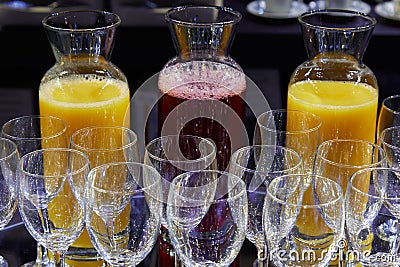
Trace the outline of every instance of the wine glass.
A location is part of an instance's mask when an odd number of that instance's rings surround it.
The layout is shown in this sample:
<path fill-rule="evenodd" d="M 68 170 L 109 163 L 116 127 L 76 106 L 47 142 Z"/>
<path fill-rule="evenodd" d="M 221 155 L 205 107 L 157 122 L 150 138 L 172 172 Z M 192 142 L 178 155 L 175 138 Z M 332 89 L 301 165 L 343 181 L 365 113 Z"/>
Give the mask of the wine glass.
<path fill-rule="evenodd" d="M 130 129 L 122 126 L 89 126 L 77 130 L 71 134 L 70 141 L 70 148 L 80 151 L 87 155 L 89 158 L 91 168 L 107 163 L 114 162 L 139 162 L 138 149 L 138 142 L 136 133 Z M 77 263 L 82 264 L 82 260 L 94 262 L 94 264 L 100 265 L 102 259 L 92 243 L 86 229 L 85 228 L 80 237 L 70 246 L 68 255 L 67 256 L 69 265 L 75 259 L 75 255 L 82 255 Z"/>
<path fill-rule="evenodd" d="M 78 237 L 84 229 L 84 209 L 83 196 L 84 189 L 80 188 L 85 182 L 74 183 L 77 181 L 85 181 L 89 170 L 89 160 L 86 155 L 76 150 L 65 148 L 48 148 L 33 151 L 22 156 L 17 168 L 18 186 L 18 206 L 23 221 L 28 231 L 35 240 L 52 252 L 54 256 L 55 266 L 60 267 L 65 267 L 65 254 L 70 246 Z"/>
<path fill-rule="evenodd" d="M 2 136 L 15 142 L 18 148 L 19 153 L 21 157 L 28 153 L 38 149 L 55 147 L 58 148 L 67 148 L 68 142 L 66 134 L 67 128 L 66 122 L 59 118 L 51 116 L 35 115 L 29 115 L 25 116 L 17 117 L 8 121 L 2 126 L 1 131 Z M 54 262 L 49 259 L 49 251 L 38 243 L 37 246 L 37 255 L 36 260 L 23 264 L 22 267 L 54 266 Z"/>
<path fill-rule="evenodd" d="M 165 135 L 152 140 L 145 146 L 144 160 L 144 164 L 154 167 L 160 173 L 163 194 L 162 203 L 161 230 L 159 238 L 159 253 L 169 255 L 174 255 L 174 248 L 172 247 L 167 228 L 167 222 L 166 209 L 168 200 L 168 196 L 170 188 L 170 183 L 174 177 L 185 172 L 190 171 L 208 169 L 216 169 L 216 148 L 214 144 L 211 140 L 197 136 L 187 135 Z M 177 257 L 173 258 L 166 256 L 164 258 L 169 258 L 176 267 L 179 263 Z"/>
<path fill-rule="evenodd" d="M 120 162 L 118 163 L 109 163 L 93 168 L 88 175 L 87 200 L 86 227 L 92 242 L 103 258 L 111 266 L 134 266 L 141 262 L 149 253 L 152 249 L 159 233 L 161 210 L 161 180 L 157 171 L 150 166 L 132 162 Z"/>
<path fill-rule="evenodd" d="M 303 170 L 306 172 L 311 172 L 312 170 L 314 154 L 317 147 L 322 141 L 321 130 L 322 123 L 320 118 L 314 114 L 309 112 L 294 110 L 278 109 L 276 110 L 271 110 L 263 113 L 257 117 L 257 126 L 256 131 L 259 135 L 256 139 L 256 144 L 271 145 L 277 145 L 291 148 L 301 155 L 303 163 Z"/>
<path fill-rule="evenodd" d="M 247 239 L 255 245 L 257 249 L 257 261 L 253 266 L 268 266 L 268 251 L 266 245 L 264 229 L 262 222 L 262 215 L 265 197 L 266 193 L 266 189 L 270 181 L 279 176 L 292 173 L 300 173 L 302 170 L 302 164 L 300 155 L 295 151 L 289 148 L 271 145 L 254 145 L 241 148 L 235 151 L 232 155 L 229 167 L 229 172 L 245 180 L 248 199 L 248 227 L 246 233 Z"/>
<path fill-rule="evenodd" d="M 229 173 L 215 170 L 201 170 L 197 171 L 190 171 L 177 176 L 171 181 L 167 209 L 167 220 L 170 237 L 179 258 L 186 266 L 197 266 L 222 267 L 229 266 L 235 259 L 238 254 L 245 239 L 248 218 L 246 186 L 241 178 Z"/>
<path fill-rule="evenodd" d="M 308 173 L 306 174 L 290 174 L 281 176 L 276 178 L 270 182 L 267 191 L 264 208 L 264 223 L 265 231 L 272 261 L 277 267 L 290 266 L 312 266 L 317 267 L 328 266 L 333 253 L 343 238 L 344 212 L 344 198 L 343 191 L 340 185 L 328 178 Z M 309 199 L 304 198 L 306 194 L 314 196 Z"/>
<path fill-rule="evenodd" d="M 15 212 L 17 206 L 16 177 L 16 172 L 17 166 L 19 159 L 19 155 L 16 144 L 8 139 L 0 138 L 0 208 L 1 206 L 0 215 L 0 230 L 4 228 L 8 224 L 12 218 Z M 8 267 L 8 263 L 6 259 L 0 254 L 0 267 Z"/>
<path fill-rule="evenodd" d="M 352 175 L 349 181 L 346 193 L 345 207 L 346 215 L 346 234 L 349 238 L 349 245 L 353 252 L 353 254 L 357 256 L 356 260 L 364 266 L 399 266 L 400 253 L 399 252 L 400 228 L 395 222 L 391 231 L 386 231 L 387 235 L 383 235 L 381 226 L 383 222 L 391 221 L 398 222 L 400 218 L 399 208 L 400 200 L 400 170 L 391 168 L 376 167 L 359 170 Z"/>
<path fill-rule="evenodd" d="M 350 139 L 334 139 L 330 140 L 326 140 L 319 145 L 316 151 L 313 169 L 313 173 L 319 175 L 332 179 L 340 185 L 345 194 L 349 179 L 353 173 L 359 170 L 372 167 L 385 167 L 387 163 L 385 151 L 378 145 L 364 140 Z M 337 252 L 338 254 L 337 261 L 331 263 L 331 265 L 336 264 L 340 260 L 346 261 L 347 259 L 342 256 L 347 254 L 347 246 L 344 244 Z"/>
<path fill-rule="evenodd" d="M 379 137 L 382 131 L 386 128 L 394 126 L 400 126 L 400 95 L 392 95 L 383 99 L 378 118 L 377 131 L 377 140 L 379 140 Z"/>

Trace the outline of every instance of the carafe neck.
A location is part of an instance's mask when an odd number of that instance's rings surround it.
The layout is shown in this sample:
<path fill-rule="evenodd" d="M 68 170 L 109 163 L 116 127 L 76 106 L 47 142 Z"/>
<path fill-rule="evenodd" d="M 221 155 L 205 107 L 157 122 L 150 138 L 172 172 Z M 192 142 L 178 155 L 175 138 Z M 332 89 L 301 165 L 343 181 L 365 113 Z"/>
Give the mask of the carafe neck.
<path fill-rule="evenodd" d="M 376 24 L 376 19 L 368 15 L 364 15 L 357 12 L 350 11 L 326 10 L 326 11 L 315 13 L 311 11 L 304 14 L 299 17 L 299 21 L 301 25 L 302 32 L 309 59 L 315 58 L 317 56 L 322 58 L 324 54 L 335 55 L 339 58 L 352 58 L 361 63 L 364 54 L 373 31 Z M 335 11 L 335 15 L 331 14 Z"/>
<path fill-rule="evenodd" d="M 109 61 L 114 44 L 116 30 L 120 22 L 120 18 L 115 14 L 102 11 L 68 11 L 53 14 L 46 17 L 42 23 L 56 59 L 58 63 L 66 63 L 78 60 L 82 61 L 84 59 L 93 62 Z"/>
<path fill-rule="evenodd" d="M 205 60 L 226 61 L 230 62 L 229 51 L 231 47 L 235 33 L 237 25 L 241 18 L 241 14 L 229 8 L 223 7 L 184 6 L 172 9 L 166 15 L 166 20 L 169 26 L 175 48 L 177 52 L 177 57 L 181 60 L 185 61 L 194 60 Z"/>

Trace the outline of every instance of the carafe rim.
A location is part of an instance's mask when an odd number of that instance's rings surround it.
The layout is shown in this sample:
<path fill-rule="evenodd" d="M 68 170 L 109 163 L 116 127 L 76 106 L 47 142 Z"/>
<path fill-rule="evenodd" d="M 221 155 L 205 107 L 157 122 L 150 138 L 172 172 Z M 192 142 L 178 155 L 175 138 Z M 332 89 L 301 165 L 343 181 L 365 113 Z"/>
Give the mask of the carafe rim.
<path fill-rule="evenodd" d="M 178 24 L 183 26 L 198 27 L 209 27 L 210 25 L 219 26 L 234 24 L 238 23 L 242 18 L 242 14 L 238 11 L 232 8 L 224 6 L 204 6 L 188 5 L 180 6 L 169 9 L 165 14 L 165 19 L 167 23 Z M 227 17 L 223 19 L 214 21 L 211 20 L 206 22 L 190 21 L 186 21 L 182 19 L 176 19 L 172 17 L 173 14 L 177 14 L 178 12 L 182 12 L 190 9 L 214 9 L 219 12 L 225 12 L 231 15 L 231 19 Z"/>
<path fill-rule="evenodd" d="M 299 23 L 305 27 L 317 29 L 321 29 L 335 31 L 341 31 L 345 32 L 350 31 L 364 31 L 375 27 L 377 23 L 376 18 L 370 15 L 357 11 L 352 10 L 334 9 L 325 9 L 323 10 L 314 10 L 308 11 L 300 15 L 298 18 Z M 349 24 L 345 25 L 343 22 L 340 26 L 329 26 L 328 22 L 326 24 L 320 20 L 318 24 L 309 22 L 307 19 L 317 15 L 328 15 L 344 17 L 349 17 L 353 16 L 355 17 L 362 18 L 364 23 L 354 24 Z"/>
<path fill-rule="evenodd" d="M 67 10 L 65 11 L 61 11 L 52 13 L 48 15 L 42 19 L 42 23 L 43 27 L 49 30 L 57 31 L 72 32 L 88 32 L 103 31 L 108 29 L 115 28 L 121 24 L 121 18 L 115 13 L 107 11 L 99 10 Z M 105 15 L 111 18 L 108 22 L 104 22 L 104 26 L 98 26 L 92 27 L 95 25 L 89 25 L 89 24 L 84 27 L 78 26 L 75 28 L 70 28 L 66 23 L 63 28 L 60 23 L 56 26 L 50 25 L 49 22 L 52 19 L 59 17 L 65 18 L 67 15 L 74 14 L 79 14 L 90 14 Z"/>

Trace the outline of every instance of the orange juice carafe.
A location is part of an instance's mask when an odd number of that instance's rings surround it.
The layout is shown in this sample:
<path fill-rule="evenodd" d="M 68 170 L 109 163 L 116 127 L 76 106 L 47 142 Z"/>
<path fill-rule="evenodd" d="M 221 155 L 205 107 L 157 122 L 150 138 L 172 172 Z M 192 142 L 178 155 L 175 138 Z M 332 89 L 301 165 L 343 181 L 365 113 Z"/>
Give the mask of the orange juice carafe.
<path fill-rule="evenodd" d="M 377 80 L 373 72 L 362 62 L 362 58 L 376 23 L 376 19 L 368 15 L 357 12 L 341 10 L 320 10 L 303 13 L 298 19 L 300 23 L 308 56 L 308 60 L 299 65 L 292 74 L 288 87 L 287 105 L 288 109 L 309 111 L 320 117 L 322 123 L 321 128 L 322 140 L 337 139 L 361 139 L 374 143 L 375 139 L 378 99 L 378 87 Z M 312 243 L 317 254 L 326 251 L 326 244 L 314 244 L 312 240 L 317 240 L 321 234 L 329 232 L 329 229 L 324 229 L 324 218 L 319 214 L 301 214 L 302 219 L 297 224 L 299 235 L 303 237 L 299 242 L 299 246 L 303 245 L 308 246 Z M 341 254 L 347 247 L 343 247 L 333 255 L 329 266 L 337 266 L 343 258 Z M 321 226 L 310 230 L 307 221 L 317 220 L 321 222 Z M 308 190 L 303 198 L 303 203 L 315 200 Z"/>
<path fill-rule="evenodd" d="M 375 18 L 356 12 L 340 10 L 321 10 L 302 14 L 299 18 L 308 55 L 308 59 L 296 68 L 291 77 L 288 88 L 287 105 L 288 109 L 306 110 L 319 116 L 322 121 L 321 131 L 323 140 L 338 138 L 343 139 L 362 139 L 375 143 L 376 120 L 378 104 L 378 87 L 377 80 L 373 72 L 361 61 L 376 23 Z"/>
<path fill-rule="evenodd" d="M 70 11 L 54 13 L 44 18 L 42 22 L 57 62 L 46 72 L 41 81 L 39 91 L 39 109 L 41 115 L 52 115 L 63 119 L 67 124 L 67 133 L 69 138 L 74 131 L 87 126 L 127 126 L 125 122 L 129 122 L 129 117 L 125 118 L 129 107 L 130 95 L 127 79 L 121 70 L 111 63 L 110 58 L 117 28 L 121 21 L 117 15 L 109 12 L 89 10 L 90 11 Z M 66 257 L 68 266 L 102 266 L 103 263 L 93 246 L 86 231 L 71 245 Z"/>

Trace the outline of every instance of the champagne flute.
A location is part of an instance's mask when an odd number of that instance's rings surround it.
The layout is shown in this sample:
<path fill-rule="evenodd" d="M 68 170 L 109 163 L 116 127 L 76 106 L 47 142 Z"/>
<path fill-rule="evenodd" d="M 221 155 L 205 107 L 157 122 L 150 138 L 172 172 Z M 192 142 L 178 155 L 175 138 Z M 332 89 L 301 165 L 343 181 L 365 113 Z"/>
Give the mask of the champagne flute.
<path fill-rule="evenodd" d="M 264 222 L 266 235 L 272 261 L 277 267 L 292 266 L 308 266 L 323 267 L 328 266 L 332 256 L 331 252 L 334 251 L 343 237 L 344 215 L 344 196 L 341 186 L 332 180 L 328 178 L 307 173 L 308 174 L 290 174 L 281 176 L 276 178 L 270 182 L 267 191 L 264 208 Z M 305 198 L 306 194 L 311 194 L 313 198 Z M 310 235 L 314 230 L 315 234 Z"/>
<path fill-rule="evenodd" d="M 1 133 L 2 136 L 15 142 L 18 148 L 19 153 L 21 157 L 28 153 L 38 149 L 55 147 L 56 148 L 67 148 L 68 142 L 66 134 L 67 128 L 66 122 L 59 118 L 51 116 L 35 115 L 29 115 L 14 118 L 8 121 L 2 126 Z M 36 260 L 23 264 L 22 267 L 54 266 L 54 262 L 49 259 L 49 251 L 38 243 L 37 246 L 37 255 Z"/>
<path fill-rule="evenodd" d="M 174 255 L 175 251 L 171 243 L 168 231 L 166 211 L 168 200 L 168 196 L 172 179 L 176 176 L 185 172 L 206 169 L 216 169 L 216 148 L 213 142 L 208 139 L 196 136 L 188 135 L 168 135 L 156 138 L 150 141 L 145 148 L 144 163 L 155 168 L 159 172 L 161 180 L 163 196 L 162 203 L 161 230 L 158 243 L 159 249 L 159 253 L 169 255 Z M 167 260 L 171 260 L 171 264 L 179 265 L 177 257 L 172 258 L 166 255 Z"/>
<path fill-rule="evenodd" d="M 265 197 L 266 193 L 266 189 L 270 181 L 279 176 L 286 174 L 302 172 L 302 164 L 300 155 L 295 151 L 289 148 L 271 145 L 254 145 L 241 148 L 235 151 L 232 155 L 229 167 L 229 172 L 245 180 L 248 199 L 248 227 L 246 233 L 247 239 L 255 245 L 257 249 L 257 258 L 256 263 L 252 265 L 261 267 L 268 265 L 268 253 L 262 220 L 262 215 Z"/>
<path fill-rule="evenodd" d="M 78 131 L 73 132 L 70 138 L 70 148 L 80 151 L 87 155 L 90 161 L 90 167 L 93 168 L 106 163 L 115 162 L 135 162 L 139 161 L 138 150 L 138 142 L 136 133 L 130 129 L 122 126 L 90 126 L 76 130 Z M 86 229 L 83 232 L 80 236 L 70 247 L 67 256 L 68 264 L 82 264 L 82 260 L 90 261 L 100 265 L 102 260 L 98 252 L 92 243 Z M 75 255 L 85 255 L 78 259 L 75 259 Z"/>
<path fill-rule="evenodd" d="M 320 118 L 314 114 L 309 112 L 294 110 L 279 109 L 277 110 L 271 110 L 263 113 L 257 117 L 257 124 L 256 133 L 260 134 L 256 140 L 257 144 L 270 145 L 277 145 L 291 148 L 292 149 L 299 153 L 302 158 L 304 172 L 311 172 L 313 164 L 314 154 L 317 147 L 322 141 L 321 130 L 322 123 Z"/>
<path fill-rule="evenodd" d="M 120 162 L 118 163 L 107 163 L 92 169 L 88 175 L 86 224 L 90 238 L 92 242 L 103 258 L 110 266 L 134 266 L 138 264 L 147 256 L 154 246 L 159 232 L 161 208 L 161 186 L 158 172 L 150 166 L 132 162 Z"/>
<path fill-rule="evenodd" d="M 84 189 L 78 188 L 86 183 L 76 183 L 73 181 L 85 181 L 89 170 L 89 160 L 85 154 L 75 150 L 64 148 L 48 148 L 33 151 L 22 156 L 17 168 L 18 186 L 18 206 L 23 221 L 28 231 L 35 240 L 47 248 L 53 253 L 56 267 L 65 267 L 65 254 L 70 246 L 78 237 L 84 229 L 84 206 L 82 193 Z"/>
<path fill-rule="evenodd" d="M 4 227 L 8 224 L 12 218 L 15 212 L 17 205 L 17 195 L 16 172 L 17 166 L 19 159 L 19 155 L 16 144 L 8 139 L 0 138 L 0 208 L 0 230 L 5 228 Z M 0 267 L 8 267 L 8 263 L 6 259 L 0 254 Z"/>
<path fill-rule="evenodd" d="M 392 95 L 383 99 L 378 118 L 377 131 L 377 140 L 379 140 L 379 137 L 382 131 L 386 128 L 394 126 L 400 126 L 400 95 Z"/>
<path fill-rule="evenodd" d="M 227 267 L 234 261 L 240 250 L 245 238 L 248 216 L 246 186 L 241 178 L 229 173 L 215 170 L 200 170 L 198 171 L 190 171 L 177 176 L 172 180 L 168 198 L 167 217 L 168 228 L 172 242 L 179 258 L 187 266 Z"/>

